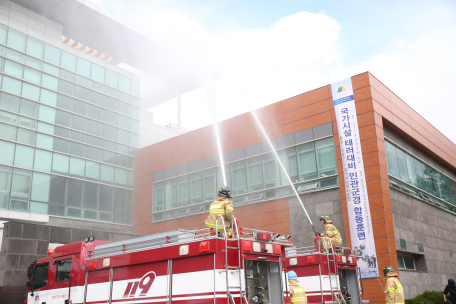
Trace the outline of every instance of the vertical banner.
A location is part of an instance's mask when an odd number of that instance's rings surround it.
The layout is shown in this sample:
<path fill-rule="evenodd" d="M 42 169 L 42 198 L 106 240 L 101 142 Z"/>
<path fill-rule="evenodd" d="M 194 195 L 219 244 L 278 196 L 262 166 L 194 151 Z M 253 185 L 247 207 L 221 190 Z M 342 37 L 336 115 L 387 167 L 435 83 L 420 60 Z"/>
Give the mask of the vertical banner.
<path fill-rule="evenodd" d="M 337 122 L 345 184 L 351 242 L 353 248 L 362 251 L 362 257 L 360 263 L 360 274 L 361 278 L 374 278 L 379 277 L 374 239 L 368 197 L 364 168 L 356 111 L 351 78 L 349 78 L 331 84 L 333 100 Z"/>

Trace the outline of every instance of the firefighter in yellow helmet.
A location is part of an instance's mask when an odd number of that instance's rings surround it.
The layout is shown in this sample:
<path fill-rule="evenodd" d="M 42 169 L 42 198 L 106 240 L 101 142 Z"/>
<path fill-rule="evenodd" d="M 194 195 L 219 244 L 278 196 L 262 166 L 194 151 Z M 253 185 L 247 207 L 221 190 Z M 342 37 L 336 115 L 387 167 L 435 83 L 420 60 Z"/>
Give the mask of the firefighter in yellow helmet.
<path fill-rule="evenodd" d="M 385 290 L 385 294 L 386 304 L 405 304 L 403 288 L 398 278 L 398 274 L 394 270 L 392 266 L 388 265 L 383 270 L 386 282 Z"/>
<path fill-rule="evenodd" d="M 223 222 L 219 217 L 217 220 L 217 227 L 215 227 L 216 223 L 216 219 L 218 215 L 222 215 L 227 233 L 227 237 L 230 237 L 232 233 L 230 227 L 231 221 L 234 217 L 234 210 L 232 204 L 230 200 L 231 196 L 229 187 L 226 186 L 219 189 L 218 195 L 216 200 L 210 205 L 210 209 L 208 217 L 205 222 L 206 227 L 213 228 L 214 234 L 217 229 L 223 238 L 224 236 Z"/>
<path fill-rule="evenodd" d="M 307 304 L 307 297 L 304 288 L 302 288 L 298 282 L 297 274 L 293 271 L 289 271 L 287 274 L 290 293 L 290 297 L 291 303 L 296 304 Z"/>
<path fill-rule="evenodd" d="M 324 244 L 324 248 L 328 248 L 332 246 L 341 246 L 342 242 L 342 238 L 341 235 L 330 219 L 328 215 L 322 215 L 320 218 L 321 223 L 325 226 L 325 232 L 320 234 L 324 239 L 323 246 Z M 327 241 L 330 240 L 331 242 Z"/>

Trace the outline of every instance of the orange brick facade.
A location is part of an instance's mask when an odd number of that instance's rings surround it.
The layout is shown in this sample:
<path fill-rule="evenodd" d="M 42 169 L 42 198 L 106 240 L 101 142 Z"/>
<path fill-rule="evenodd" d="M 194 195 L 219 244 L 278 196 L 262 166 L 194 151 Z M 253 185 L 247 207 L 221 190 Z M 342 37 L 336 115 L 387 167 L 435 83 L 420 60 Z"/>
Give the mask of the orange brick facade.
<path fill-rule="evenodd" d="M 387 125 L 420 149 L 452 170 L 456 172 L 456 146 L 373 76 L 367 72 L 352 78 L 365 171 L 379 269 L 389 264 L 397 268 L 396 249 L 383 128 Z M 136 152 L 133 217 L 134 232 L 139 235 L 178 228 L 191 229 L 204 227 L 205 213 L 156 223 L 152 223 L 152 177 L 155 172 L 215 155 L 217 151 L 212 125 L 185 134 L 141 149 Z M 340 189 L 347 242 L 350 247 L 350 236 L 342 164 L 335 116 L 331 93 L 331 86 L 327 85 L 309 92 L 272 104 L 257 110 L 258 115 L 269 136 L 273 138 L 332 122 L 336 150 Z M 252 205 L 236 207 L 236 213 L 241 222 L 249 222 L 249 227 L 290 234 L 290 221 L 287 198 L 260 203 L 262 208 Z M 249 112 L 220 122 L 220 129 L 223 152 L 265 141 Z M 384 303 L 384 294 L 376 278 L 363 280 L 365 298 L 376 303 Z"/>

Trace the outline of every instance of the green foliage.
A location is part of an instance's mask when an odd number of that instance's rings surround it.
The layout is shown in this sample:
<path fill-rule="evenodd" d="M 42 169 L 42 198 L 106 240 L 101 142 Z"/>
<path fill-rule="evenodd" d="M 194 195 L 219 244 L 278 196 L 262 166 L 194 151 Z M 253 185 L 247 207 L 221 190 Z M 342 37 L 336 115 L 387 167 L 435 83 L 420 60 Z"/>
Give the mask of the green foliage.
<path fill-rule="evenodd" d="M 412 299 L 405 300 L 405 304 L 444 304 L 444 301 L 442 292 L 432 291 L 425 291 L 425 292 Z"/>

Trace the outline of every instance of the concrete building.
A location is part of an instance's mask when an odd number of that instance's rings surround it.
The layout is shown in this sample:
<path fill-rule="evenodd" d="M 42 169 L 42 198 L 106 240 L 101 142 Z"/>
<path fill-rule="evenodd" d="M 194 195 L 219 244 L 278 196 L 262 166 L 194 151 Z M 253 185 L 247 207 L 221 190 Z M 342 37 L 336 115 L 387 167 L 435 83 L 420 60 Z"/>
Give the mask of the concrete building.
<path fill-rule="evenodd" d="M 375 244 L 380 272 L 382 268 L 389 264 L 399 271 L 406 298 L 411 298 L 427 290 L 442 291 L 449 278 L 456 276 L 456 264 L 452 253 L 456 250 L 456 197 L 456 145 L 442 134 L 371 74 L 367 72 L 351 77 L 353 86 Z M 344 245 L 351 245 L 342 159 L 331 90 L 328 85 L 258 109 L 257 113 L 274 145 L 314 223 L 320 225 L 318 219 L 321 214 L 329 215 L 342 235 Z M 216 196 L 216 190 L 223 184 L 213 126 L 208 126 L 136 151 L 133 212 L 133 233 L 144 234 L 176 228 L 203 228 L 209 206 Z M 226 167 L 228 184 L 232 190 L 235 213 L 242 226 L 293 235 L 292 240 L 296 246 L 312 245 L 314 234 L 298 202 L 250 113 L 246 113 L 221 122 L 219 126 Z M 365 298 L 373 303 L 384 303 L 384 292 L 377 279 L 363 279 Z"/>
<path fill-rule="evenodd" d="M 196 71 L 207 71 L 208 75 L 214 71 L 189 53 L 157 39 L 90 0 L 52 0 L 46 1 L 0 0 L 0 220 L 5 221 L 0 258 L 0 302 L 5 298 L 12 304 L 14 296 L 20 303 L 26 280 L 26 265 L 45 254 L 50 245 L 80 241 L 85 236 L 94 234 L 97 239 L 111 240 L 129 237 L 132 233 L 132 217 L 134 152 L 139 147 L 182 133 L 154 123 L 141 115 L 151 106 L 149 99 L 157 104 L 179 96 L 202 85 L 191 75 Z M 139 78 L 127 70 L 127 66 L 160 79 L 160 85 L 150 88 L 146 102 L 141 103 Z M 140 131 L 153 134 L 144 133 L 140 141 Z"/>

